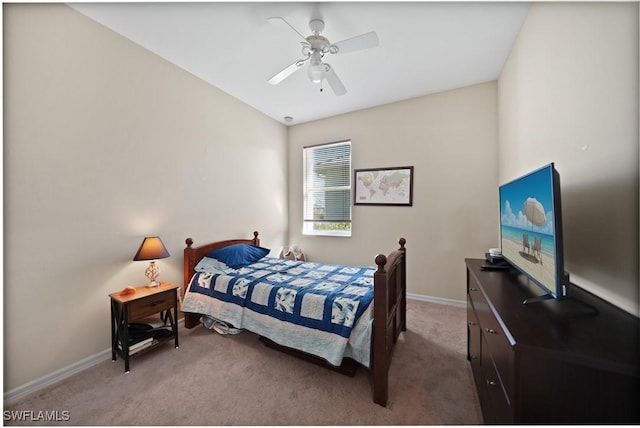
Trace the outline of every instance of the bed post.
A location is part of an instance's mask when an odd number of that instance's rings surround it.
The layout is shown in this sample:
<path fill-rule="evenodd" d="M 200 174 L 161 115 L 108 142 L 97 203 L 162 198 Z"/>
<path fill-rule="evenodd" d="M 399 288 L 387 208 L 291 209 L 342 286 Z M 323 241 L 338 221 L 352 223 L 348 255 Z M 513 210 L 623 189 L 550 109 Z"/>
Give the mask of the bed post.
<path fill-rule="evenodd" d="M 381 253 L 375 257 L 375 262 L 378 267 L 374 275 L 374 324 L 373 333 L 372 362 L 373 388 L 374 402 L 386 408 L 388 398 L 388 369 L 389 365 L 388 361 L 389 355 L 388 348 L 389 344 L 388 329 L 388 298 L 387 275 L 385 267 L 388 258 Z"/>
<path fill-rule="evenodd" d="M 406 238 L 400 238 L 398 242 L 400 246 L 399 250 L 394 251 L 387 257 L 382 254 L 377 255 L 375 259 L 377 269 L 374 275 L 374 319 L 371 369 L 373 378 L 373 388 L 374 402 L 384 407 L 387 406 L 389 382 L 388 378 L 392 352 L 396 341 L 401 331 L 406 331 L 407 327 L 406 318 Z"/>
<path fill-rule="evenodd" d="M 398 251 L 402 252 L 402 259 L 400 272 L 401 278 L 400 282 L 402 289 L 402 298 L 400 310 L 401 324 L 401 331 L 407 331 L 406 312 L 407 297 L 406 278 L 406 247 L 405 249 L 406 239 L 400 237 L 399 242 L 400 247 Z"/>
<path fill-rule="evenodd" d="M 184 250 L 184 257 L 183 282 L 184 286 L 183 291 L 188 287 L 191 276 L 191 273 L 193 269 L 192 261 L 193 255 L 193 250 L 192 246 L 194 242 L 192 238 L 186 238 L 185 242 L 187 246 Z"/>
<path fill-rule="evenodd" d="M 187 238 L 185 242 L 187 246 L 184 250 L 184 262 L 183 277 L 184 283 L 183 291 L 185 294 L 196 264 L 195 257 L 195 251 L 192 247 L 193 243 L 193 238 Z M 188 313 L 184 313 L 184 327 L 189 329 L 198 325 L 200 316 L 199 314 Z"/>

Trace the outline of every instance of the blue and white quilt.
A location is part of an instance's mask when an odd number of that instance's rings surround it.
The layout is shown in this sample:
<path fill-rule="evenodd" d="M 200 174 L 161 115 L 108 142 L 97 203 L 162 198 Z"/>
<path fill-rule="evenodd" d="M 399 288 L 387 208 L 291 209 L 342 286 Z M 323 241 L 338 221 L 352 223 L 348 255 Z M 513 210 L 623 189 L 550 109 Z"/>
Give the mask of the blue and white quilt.
<path fill-rule="evenodd" d="M 268 338 L 280 344 L 322 357 L 332 364 L 340 365 L 344 356 L 350 356 L 365 366 L 369 367 L 371 318 L 374 268 L 312 263 L 265 257 L 256 262 L 237 269 L 198 271 L 192 278 L 182 306 L 183 311 L 205 314 Z"/>

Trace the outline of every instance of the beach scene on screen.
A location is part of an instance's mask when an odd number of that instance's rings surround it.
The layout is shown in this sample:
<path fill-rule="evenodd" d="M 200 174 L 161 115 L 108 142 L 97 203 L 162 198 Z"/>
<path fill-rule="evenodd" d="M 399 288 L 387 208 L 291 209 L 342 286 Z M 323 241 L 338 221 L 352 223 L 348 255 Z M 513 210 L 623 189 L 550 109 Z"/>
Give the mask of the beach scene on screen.
<path fill-rule="evenodd" d="M 549 291 L 555 293 L 556 252 L 554 231 L 553 196 L 551 170 L 543 169 L 524 178 L 502 186 L 500 190 L 501 240 L 502 254 L 515 265 L 529 274 Z"/>

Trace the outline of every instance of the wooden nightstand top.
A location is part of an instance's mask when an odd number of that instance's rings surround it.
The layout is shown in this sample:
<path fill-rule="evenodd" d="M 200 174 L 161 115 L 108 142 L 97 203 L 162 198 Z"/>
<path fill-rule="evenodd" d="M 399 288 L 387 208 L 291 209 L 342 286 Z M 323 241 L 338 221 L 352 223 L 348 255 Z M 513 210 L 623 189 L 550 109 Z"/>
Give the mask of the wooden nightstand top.
<path fill-rule="evenodd" d="M 135 293 L 123 295 L 120 294 L 122 290 L 109 294 L 110 298 L 122 303 L 126 303 L 134 300 L 150 296 L 159 293 L 164 292 L 169 290 L 173 290 L 178 288 L 178 286 L 174 284 L 166 282 L 161 282 L 159 286 L 155 287 L 151 287 L 143 286 L 136 287 Z"/>

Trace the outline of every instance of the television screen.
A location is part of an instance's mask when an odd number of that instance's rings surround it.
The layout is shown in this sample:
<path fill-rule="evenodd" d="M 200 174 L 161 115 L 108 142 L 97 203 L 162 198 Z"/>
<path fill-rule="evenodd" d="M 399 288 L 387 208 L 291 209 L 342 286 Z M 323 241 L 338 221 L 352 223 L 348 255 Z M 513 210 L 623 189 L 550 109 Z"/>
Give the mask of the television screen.
<path fill-rule="evenodd" d="M 500 224 L 502 256 L 513 266 L 532 280 L 544 290 L 547 298 L 560 298 L 566 296 L 566 288 L 563 282 L 563 255 L 559 176 L 552 163 L 501 186 L 500 187 Z"/>

